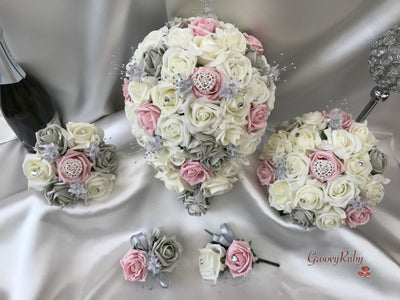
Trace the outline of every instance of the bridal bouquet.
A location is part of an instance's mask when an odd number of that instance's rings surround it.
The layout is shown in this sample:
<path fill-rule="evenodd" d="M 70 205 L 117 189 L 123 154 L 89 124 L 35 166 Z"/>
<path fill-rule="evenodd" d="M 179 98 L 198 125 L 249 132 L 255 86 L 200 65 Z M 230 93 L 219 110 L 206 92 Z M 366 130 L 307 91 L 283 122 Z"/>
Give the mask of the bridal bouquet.
<path fill-rule="evenodd" d="M 105 199 L 113 189 L 113 182 L 115 178 L 114 172 L 118 166 L 115 145 L 105 144 L 103 140 L 104 134 L 103 130 L 88 123 L 75 123 L 69 122 L 65 129 L 56 124 L 52 124 L 36 132 L 36 137 L 35 154 L 27 154 L 23 163 L 23 171 L 28 180 L 28 187 L 44 192 L 45 197 L 50 205 L 65 206 L 73 202 Z"/>
<path fill-rule="evenodd" d="M 353 228 L 367 223 L 372 217 L 375 211 L 374 207 L 384 198 L 384 185 L 390 181 L 382 175 L 387 163 L 386 155 L 376 148 L 377 140 L 369 130 L 366 123 L 358 123 L 353 120 L 351 115 L 338 109 L 334 109 L 329 112 L 311 112 L 280 124 L 276 133 L 272 134 L 264 146 L 264 151 L 260 157 L 263 161 L 257 169 L 257 173 L 260 183 L 267 187 L 269 204 L 283 214 L 289 214 L 293 222 L 298 225 L 307 228 L 315 225 L 321 230 L 331 230 L 337 228 L 344 224 Z"/>
<path fill-rule="evenodd" d="M 232 187 L 242 166 L 247 163 L 246 156 L 254 152 L 265 131 L 267 118 L 274 106 L 275 96 L 275 69 L 270 67 L 263 55 L 263 46 L 255 37 L 239 31 L 234 25 L 211 18 L 175 18 L 158 30 L 150 32 L 138 46 L 126 68 L 126 76 L 123 87 L 126 114 L 138 143 L 146 149 L 145 160 L 156 169 L 157 173 L 155 177 L 163 181 L 168 189 L 179 193 L 183 203 L 190 215 L 200 215 L 206 212 L 209 204 L 208 198 L 229 191 Z"/>

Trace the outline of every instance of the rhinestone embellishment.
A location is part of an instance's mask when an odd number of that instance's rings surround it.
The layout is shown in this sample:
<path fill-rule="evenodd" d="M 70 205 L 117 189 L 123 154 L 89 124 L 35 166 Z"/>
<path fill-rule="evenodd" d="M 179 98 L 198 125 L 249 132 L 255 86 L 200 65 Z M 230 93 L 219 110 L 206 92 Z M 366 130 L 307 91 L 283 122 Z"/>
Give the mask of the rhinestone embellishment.
<path fill-rule="evenodd" d="M 204 260 L 202 259 L 200 259 L 200 264 L 204 264 Z"/>
<path fill-rule="evenodd" d="M 194 84 L 195 88 L 203 94 L 210 94 L 215 86 L 217 82 L 217 73 L 211 70 L 199 70 L 194 74 L 192 79 Z"/>
<path fill-rule="evenodd" d="M 365 165 L 365 162 L 362 160 L 361 160 L 357 163 L 362 167 L 366 166 Z"/>
<path fill-rule="evenodd" d="M 82 163 L 80 160 L 76 159 L 69 159 L 65 161 L 65 162 L 62 166 L 62 171 L 65 176 L 71 179 L 75 179 L 76 178 L 82 173 L 83 167 Z"/>
<path fill-rule="evenodd" d="M 38 172 L 38 170 L 37 169 L 33 169 L 31 172 L 32 177 L 33 176 L 37 176 Z"/>
<path fill-rule="evenodd" d="M 236 256 L 233 256 L 232 259 L 233 262 L 237 262 L 238 260 Z"/>
<path fill-rule="evenodd" d="M 335 164 L 332 162 L 327 160 L 321 159 L 317 160 L 316 160 L 312 166 L 312 168 L 313 172 L 317 179 L 321 180 L 325 180 L 330 177 L 332 176 L 332 175 L 335 171 Z"/>

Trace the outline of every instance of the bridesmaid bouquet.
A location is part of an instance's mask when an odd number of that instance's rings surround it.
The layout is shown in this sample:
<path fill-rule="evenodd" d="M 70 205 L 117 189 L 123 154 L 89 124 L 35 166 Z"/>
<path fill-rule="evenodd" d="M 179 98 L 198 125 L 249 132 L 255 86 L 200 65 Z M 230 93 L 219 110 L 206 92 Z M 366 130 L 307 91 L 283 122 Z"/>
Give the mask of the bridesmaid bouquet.
<path fill-rule="evenodd" d="M 276 133 L 272 134 L 264 146 L 264 150 L 260 157 L 263 160 L 257 169 L 257 173 L 260 183 L 266 187 L 269 204 L 283 215 L 289 214 L 293 222 L 302 227 L 307 228 L 315 225 L 322 230 L 331 230 L 339 227 L 344 224 L 352 228 L 365 224 L 371 219 L 375 211 L 374 207 L 384 198 L 384 185 L 390 181 L 382 175 L 387 164 L 387 157 L 376 146 L 377 140 L 369 130 L 366 122 L 358 123 L 353 120 L 351 115 L 338 109 L 334 109 L 329 112 L 311 112 L 282 123 L 278 127 Z"/>
<path fill-rule="evenodd" d="M 105 144 L 103 140 L 104 136 L 103 130 L 89 123 L 75 123 L 69 122 L 65 129 L 56 124 L 52 124 L 36 132 L 36 137 L 35 154 L 27 154 L 23 163 L 23 171 L 28 180 L 28 187 L 44 192 L 45 197 L 50 205 L 55 205 L 63 207 L 73 202 L 105 199 L 112 190 L 115 177 L 114 173 L 118 166 L 115 146 L 111 144 Z"/>

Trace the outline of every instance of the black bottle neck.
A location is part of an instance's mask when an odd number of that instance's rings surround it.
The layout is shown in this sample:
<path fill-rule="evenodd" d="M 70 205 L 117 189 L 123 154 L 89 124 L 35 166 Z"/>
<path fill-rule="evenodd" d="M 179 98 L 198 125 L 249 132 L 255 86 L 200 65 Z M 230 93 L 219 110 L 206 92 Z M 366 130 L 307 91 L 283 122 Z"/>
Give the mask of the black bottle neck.
<path fill-rule="evenodd" d="M 25 78 L 26 74 L 24 71 L 15 60 L 12 55 L 7 45 L 3 36 L 3 31 L 0 26 L 0 85 L 10 84 L 18 82 Z"/>

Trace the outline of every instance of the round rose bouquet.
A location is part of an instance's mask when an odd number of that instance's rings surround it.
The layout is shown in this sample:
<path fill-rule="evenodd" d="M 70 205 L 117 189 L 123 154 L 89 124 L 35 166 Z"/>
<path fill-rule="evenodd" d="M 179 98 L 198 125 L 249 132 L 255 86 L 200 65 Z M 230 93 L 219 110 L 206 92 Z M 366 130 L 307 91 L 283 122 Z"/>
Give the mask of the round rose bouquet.
<path fill-rule="evenodd" d="M 257 173 L 260 183 L 267 188 L 269 205 L 284 214 L 289 214 L 293 222 L 302 227 L 307 228 L 315 225 L 322 230 L 331 230 L 339 227 L 344 224 L 353 228 L 367 223 L 372 217 L 375 211 L 374 206 L 384 198 L 384 185 L 390 181 L 382 175 L 387 163 L 386 155 L 376 148 L 377 140 L 369 130 L 366 122 L 358 123 L 353 120 L 351 115 L 338 109 L 334 109 L 329 112 L 311 112 L 282 123 L 277 128 L 277 132 L 272 135 L 264 146 L 264 150 L 260 157 L 264 161 L 258 166 Z"/>
<path fill-rule="evenodd" d="M 45 197 L 50 205 L 64 206 L 79 201 L 98 200 L 106 198 L 112 190 L 115 177 L 114 173 L 118 165 L 115 145 L 105 144 L 103 140 L 104 134 L 103 130 L 88 123 L 75 123 L 69 122 L 65 129 L 56 124 L 52 124 L 36 132 L 36 137 L 35 154 L 27 154 L 23 163 L 23 171 L 28 180 L 28 187 L 44 192 Z"/>
<path fill-rule="evenodd" d="M 149 33 L 138 46 L 126 68 L 126 76 L 123 87 L 126 115 L 132 127 L 132 132 L 139 144 L 146 149 L 146 159 L 157 171 L 156 178 L 161 179 L 167 188 L 180 194 L 180 198 L 191 215 L 200 215 L 206 212 L 209 203 L 207 198 L 230 191 L 242 166 L 247 163 L 246 156 L 254 152 L 265 131 L 267 118 L 274 106 L 275 96 L 275 86 L 273 73 L 264 56 L 262 44 L 254 37 L 239 31 L 234 25 L 211 18 L 196 17 L 187 19 L 175 18 L 160 29 Z"/>

